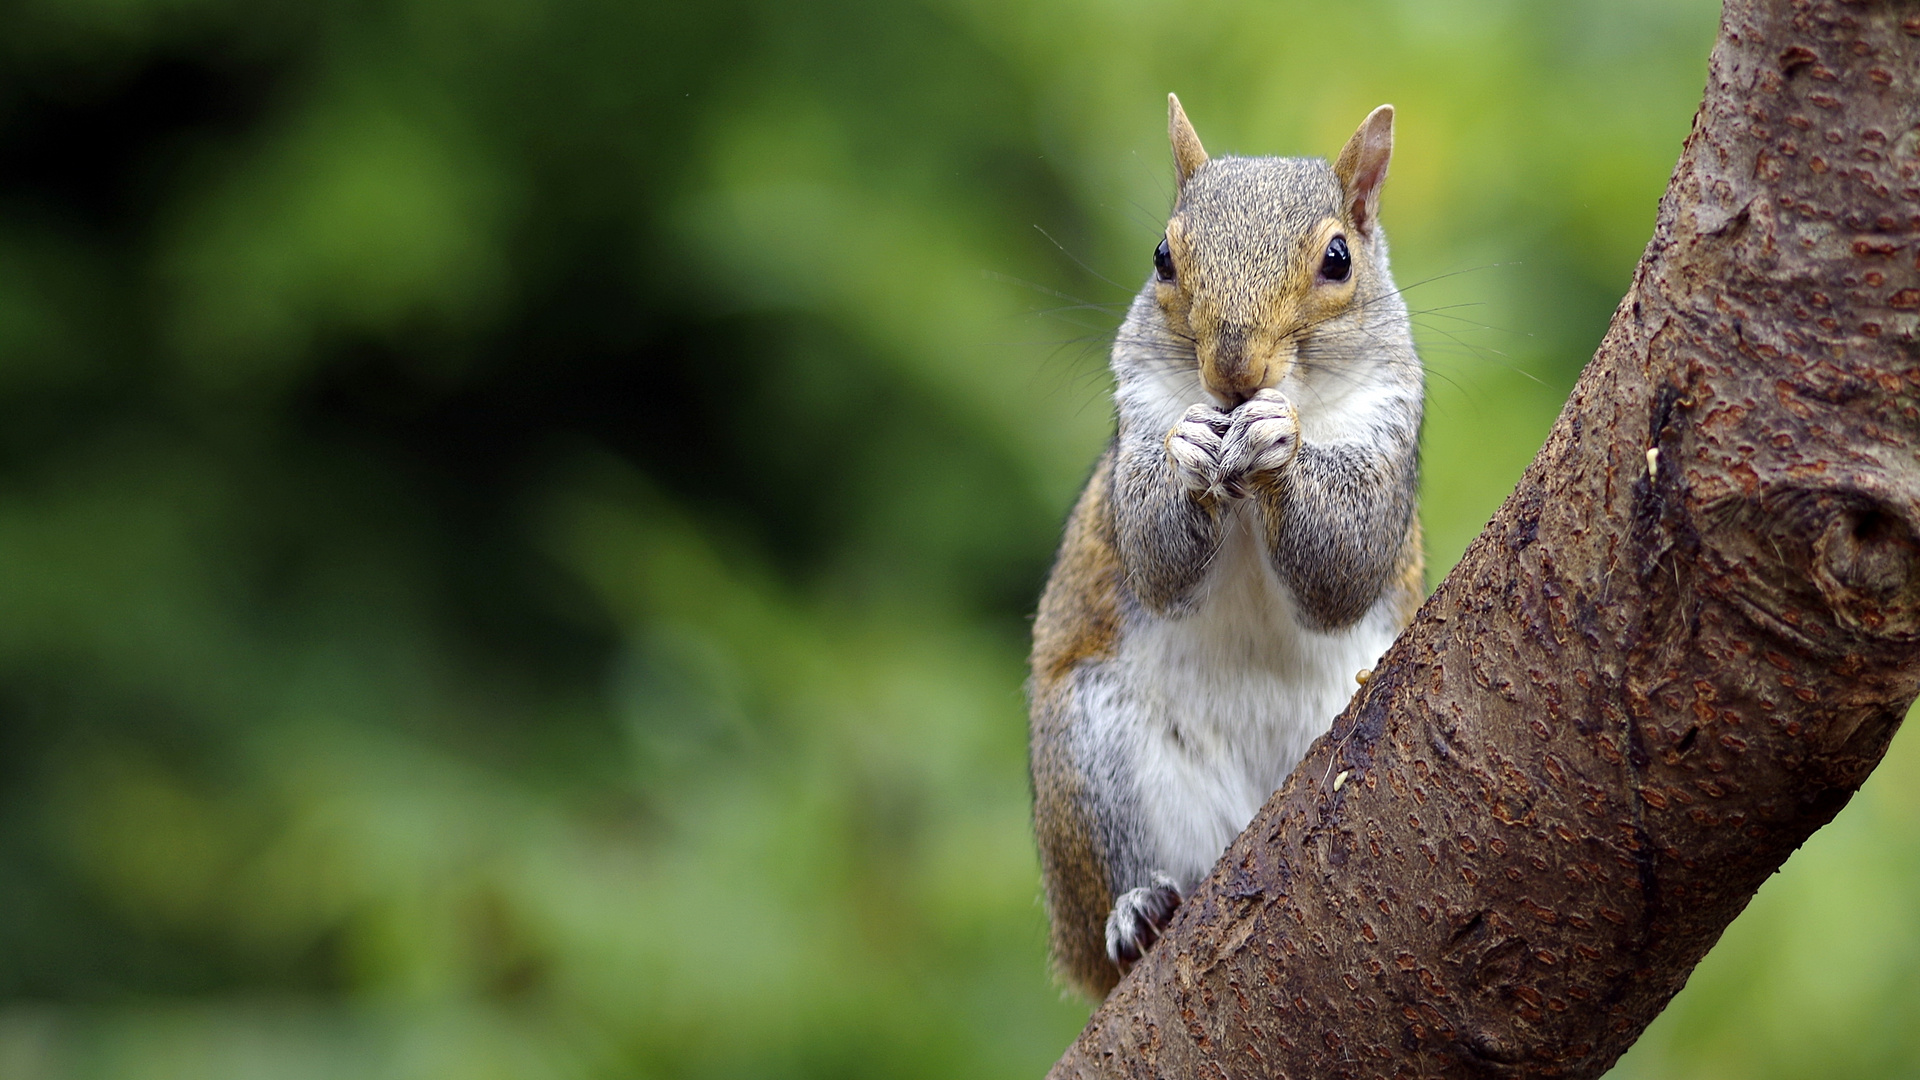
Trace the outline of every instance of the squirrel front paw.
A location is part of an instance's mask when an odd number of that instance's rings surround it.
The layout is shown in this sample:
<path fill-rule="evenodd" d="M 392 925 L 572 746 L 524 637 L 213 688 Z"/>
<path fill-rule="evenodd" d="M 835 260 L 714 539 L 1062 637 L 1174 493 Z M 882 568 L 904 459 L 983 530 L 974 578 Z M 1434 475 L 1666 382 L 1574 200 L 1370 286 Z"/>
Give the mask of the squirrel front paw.
<path fill-rule="evenodd" d="M 1210 405 L 1192 405 L 1167 435 L 1166 450 L 1179 481 L 1191 492 L 1200 493 L 1216 487 L 1220 484 L 1223 437 L 1229 430 L 1232 422 L 1228 414 Z"/>
<path fill-rule="evenodd" d="M 1229 495 L 1237 497 L 1246 494 L 1247 481 L 1257 474 L 1272 472 L 1290 463 L 1297 452 L 1299 443 L 1297 411 L 1285 394 L 1264 387 L 1230 413 L 1230 424 L 1221 441 L 1220 462 L 1220 483 Z"/>
<path fill-rule="evenodd" d="M 1130 889 L 1117 898 L 1107 921 L 1105 935 L 1109 958 L 1125 973 L 1156 942 L 1168 924 L 1182 899 L 1177 884 L 1167 875 L 1157 872 L 1152 875 L 1152 885 Z"/>

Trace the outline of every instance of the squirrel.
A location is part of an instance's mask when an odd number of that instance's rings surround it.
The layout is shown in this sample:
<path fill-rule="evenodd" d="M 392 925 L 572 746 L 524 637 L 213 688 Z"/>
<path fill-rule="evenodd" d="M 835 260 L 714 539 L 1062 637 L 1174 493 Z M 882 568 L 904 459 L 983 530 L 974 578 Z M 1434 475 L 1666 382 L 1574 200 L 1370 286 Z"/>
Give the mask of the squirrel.
<path fill-rule="evenodd" d="M 1176 97 L 1169 94 L 1169 124 L 1178 195 L 1145 285 L 1132 303 L 1111 351 L 1118 428 L 1073 510 L 1034 621 L 1030 687 L 1033 806 L 1057 974 L 1100 999 L 1163 932 L 1178 907 L 1296 764 L 1413 615 L 1424 594 L 1424 564 L 1416 508 L 1424 381 L 1405 305 L 1392 281 L 1377 208 L 1392 149 L 1393 107 L 1374 109 L 1336 158 L 1208 157 Z"/>

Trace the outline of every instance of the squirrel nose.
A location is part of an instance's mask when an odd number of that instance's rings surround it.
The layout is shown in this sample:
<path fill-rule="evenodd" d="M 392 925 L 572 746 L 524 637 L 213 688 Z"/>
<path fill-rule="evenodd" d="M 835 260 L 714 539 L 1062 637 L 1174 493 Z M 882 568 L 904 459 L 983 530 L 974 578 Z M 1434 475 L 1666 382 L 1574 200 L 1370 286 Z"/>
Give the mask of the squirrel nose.
<path fill-rule="evenodd" d="M 1271 385 L 1287 371 L 1291 357 L 1286 345 L 1275 346 L 1260 339 L 1247 327 L 1229 324 L 1213 328 L 1209 347 L 1202 346 L 1200 369 L 1205 390 L 1226 410 L 1231 410 L 1248 401 L 1262 388 Z"/>
<path fill-rule="evenodd" d="M 1215 399 L 1221 409 L 1225 411 L 1230 411 L 1249 400 L 1259 391 L 1261 385 L 1243 380 L 1228 381 L 1215 378 L 1202 380 L 1204 387 L 1208 395 Z"/>

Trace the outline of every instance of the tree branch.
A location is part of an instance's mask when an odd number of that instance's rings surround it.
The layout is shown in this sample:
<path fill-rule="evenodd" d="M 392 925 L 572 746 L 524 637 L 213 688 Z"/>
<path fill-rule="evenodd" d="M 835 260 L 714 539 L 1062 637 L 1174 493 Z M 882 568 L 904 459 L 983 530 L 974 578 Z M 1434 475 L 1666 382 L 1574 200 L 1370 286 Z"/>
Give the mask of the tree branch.
<path fill-rule="evenodd" d="M 1518 488 L 1325 737 L 1233 845 L 1160 942 L 1095 1015 L 1053 1076 L 1599 1076 L 1636 1039 L 1762 882 L 1843 805 L 1876 764 L 1920 684 L 1920 266 L 1920 132 L 1920 8 L 1910 3 L 1727 0 L 1703 104 L 1661 205 L 1654 236 L 1600 349 Z"/>

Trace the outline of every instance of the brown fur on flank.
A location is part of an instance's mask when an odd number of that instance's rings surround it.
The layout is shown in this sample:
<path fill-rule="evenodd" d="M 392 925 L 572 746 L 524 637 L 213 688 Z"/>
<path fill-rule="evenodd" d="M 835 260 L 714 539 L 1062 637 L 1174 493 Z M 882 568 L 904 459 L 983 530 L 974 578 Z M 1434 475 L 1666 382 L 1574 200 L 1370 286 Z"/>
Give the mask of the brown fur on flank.
<path fill-rule="evenodd" d="M 1108 961 L 1102 927 L 1112 904 L 1105 863 L 1080 800 L 1084 796 L 1076 769 L 1064 753 L 1071 742 L 1065 727 L 1066 683 L 1077 663 L 1108 656 L 1118 629 L 1117 597 L 1120 571 L 1107 504 L 1111 467 L 1111 452 L 1101 459 L 1073 511 L 1034 623 L 1030 694 L 1033 705 L 1031 767 L 1036 780 L 1034 813 L 1046 888 L 1053 961 L 1061 977 L 1103 995 L 1118 981 L 1119 970 Z"/>

